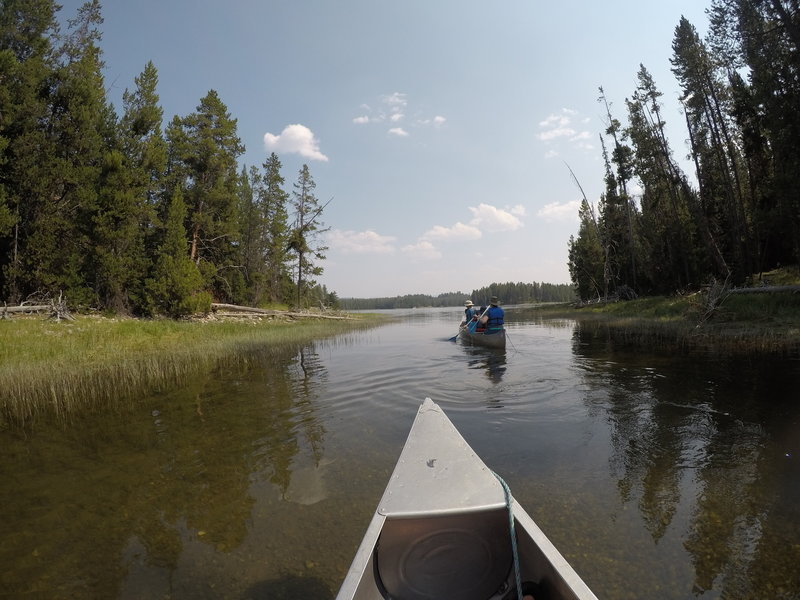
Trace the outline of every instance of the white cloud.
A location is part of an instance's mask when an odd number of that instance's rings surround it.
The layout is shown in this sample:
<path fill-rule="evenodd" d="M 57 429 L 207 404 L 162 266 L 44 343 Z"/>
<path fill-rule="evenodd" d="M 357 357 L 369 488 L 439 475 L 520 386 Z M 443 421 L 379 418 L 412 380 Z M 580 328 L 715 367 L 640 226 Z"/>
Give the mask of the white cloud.
<path fill-rule="evenodd" d="M 568 127 L 558 127 L 539 133 L 537 137 L 543 141 L 548 141 L 559 138 L 564 137 L 570 137 L 575 136 L 577 132 L 573 129 Z"/>
<path fill-rule="evenodd" d="M 537 212 L 537 216 L 549 221 L 578 221 L 578 212 L 581 204 L 581 200 L 574 200 L 563 204 L 556 202 L 547 204 Z"/>
<path fill-rule="evenodd" d="M 441 258 L 442 256 L 441 252 L 430 242 L 422 240 L 416 244 L 406 246 L 401 249 L 403 253 L 409 255 L 409 257 L 420 260 L 435 260 Z"/>
<path fill-rule="evenodd" d="M 470 224 L 475 227 L 479 227 L 483 230 L 491 232 L 513 231 L 522 227 L 523 223 L 516 215 L 511 212 L 483 203 L 476 207 L 468 207 L 474 216 Z M 514 209 L 519 210 L 519 205 Z"/>
<path fill-rule="evenodd" d="M 559 154 L 557 151 L 550 149 L 545 153 L 544 158 L 547 159 L 554 158 L 559 156 Z"/>
<path fill-rule="evenodd" d="M 365 115 L 353 118 L 353 123 L 360 124 L 365 124 L 370 122 L 370 120 L 369 116 Z"/>
<path fill-rule="evenodd" d="M 582 118 L 576 110 L 566 108 L 562 108 L 559 112 L 550 115 L 539 123 L 540 131 L 537 135 L 538 139 L 545 142 L 553 142 L 554 140 L 565 139 L 570 142 L 575 143 L 580 148 L 585 149 L 589 149 L 589 145 L 584 141 L 591 138 L 592 134 L 588 130 L 576 128 L 585 126 L 589 122 L 589 118 Z"/>
<path fill-rule="evenodd" d="M 446 122 L 447 119 L 444 116 L 436 115 L 433 120 L 433 124 L 438 127 L 442 125 Z"/>
<path fill-rule="evenodd" d="M 328 157 L 319 151 L 319 143 L 310 129 L 303 125 L 299 124 L 293 124 L 285 127 L 278 136 L 268 132 L 264 136 L 264 141 L 265 147 L 269 150 L 278 152 L 295 153 L 311 160 L 328 161 Z"/>
<path fill-rule="evenodd" d="M 404 108 L 407 104 L 407 94 L 398 92 L 395 92 L 391 94 L 382 97 L 384 103 L 391 107 L 395 107 Z"/>
<path fill-rule="evenodd" d="M 437 225 L 426 232 L 420 238 L 424 240 L 443 240 L 447 241 L 458 240 L 475 240 L 482 237 L 481 231 L 476 227 L 458 222 L 450 228 Z"/>
<path fill-rule="evenodd" d="M 390 116 L 390 120 L 393 122 L 397 122 L 403 119 L 404 118 L 404 114 L 400 112 L 396 112 Z"/>
<path fill-rule="evenodd" d="M 509 212 L 514 215 L 521 216 L 525 216 L 526 214 L 526 210 L 524 206 L 522 205 L 515 205 L 515 206 L 511 208 Z"/>
<path fill-rule="evenodd" d="M 395 250 L 394 242 L 397 238 L 390 236 L 383 236 L 371 230 L 361 232 L 333 229 L 327 235 L 328 244 L 332 250 L 348 253 L 371 254 L 392 254 Z"/>
<path fill-rule="evenodd" d="M 397 128 L 393 128 L 389 129 L 388 133 L 399 137 L 406 137 L 410 134 L 401 127 L 395 127 Z"/>

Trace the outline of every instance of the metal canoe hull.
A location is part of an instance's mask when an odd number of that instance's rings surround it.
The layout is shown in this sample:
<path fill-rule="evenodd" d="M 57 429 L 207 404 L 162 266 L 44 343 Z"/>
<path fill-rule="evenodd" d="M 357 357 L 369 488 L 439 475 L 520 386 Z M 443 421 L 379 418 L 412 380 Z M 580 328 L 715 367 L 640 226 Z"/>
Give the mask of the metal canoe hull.
<path fill-rule="evenodd" d="M 472 333 L 465 326 L 459 329 L 459 338 L 466 344 L 480 346 L 497 349 L 505 349 L 506 345 L 506 333 L 504 329 L 497 333 L 488 334 L 484 333 Z"/>
<path fill-rule="evenodd" d="M 505 493 L 500 482 L 463 439 L 438 405 L 427 398 L 420 408 L 398 462 L 337 596 L 337 600 L 427 599 L 504 600 L 513 588 L 512 548 Z M 597 600 L 595 596 L 521 506 L 511 501 L 522 581 L 537 581 L 549 598 L 556 600 Z"/>

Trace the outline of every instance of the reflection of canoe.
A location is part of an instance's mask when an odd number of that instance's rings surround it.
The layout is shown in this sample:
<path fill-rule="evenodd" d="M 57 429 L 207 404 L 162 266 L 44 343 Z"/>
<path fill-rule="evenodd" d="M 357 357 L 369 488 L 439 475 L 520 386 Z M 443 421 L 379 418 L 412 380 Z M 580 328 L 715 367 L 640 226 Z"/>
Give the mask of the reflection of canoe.
<path fill-rule="evenodd" d="M 488 334 L 483 332 L 471 333 L 465 325 L 459 329 L 459 338 L 465 343 L 472 345 L 476 345 L 493 348 L 504 349 L 506 345 L 506 334 L 504 329 L 497 332 Z"/>
<path fill-rule="evenodd" d="M 420 407 L 396 467 L 338 594 L 337 600 L 379 600 L 386 598 L 409 600 L 517 600 L 517 579 L 514 565 L 516 553 L 523 593 L 539 584 L 536 600 L 596 600 L 595 596 L 528 515 L 511 497 L 505 486 L 486 466 L 461 436 L 439 406 L 428 399 Z M 509 503 L 513 521 L 513 529 L 509 519 Z"/>

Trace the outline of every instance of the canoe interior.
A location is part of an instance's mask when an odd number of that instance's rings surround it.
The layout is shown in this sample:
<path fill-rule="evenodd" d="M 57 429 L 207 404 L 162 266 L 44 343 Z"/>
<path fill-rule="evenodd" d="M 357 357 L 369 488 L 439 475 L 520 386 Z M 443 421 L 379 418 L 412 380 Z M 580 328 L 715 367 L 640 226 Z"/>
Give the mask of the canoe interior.
<path fill-rule="evenodd" d="M 438 406 L 427 398 L 419 411 L 397 465 L 337 596 L 337 600 L 516 600 L 513 565 L 513 548 L 505 493 L 500 482 L 466 443 Z M 596 600 L 595 596 L 521 506 L 512 500 L 511 504 L 522 580 L 536 582 L 542 591 L 535 600 Z M 415 512 L 410 508 L 414 497 L 423 498 L 430 492 L 441 501 L 420 500 L 425 509 Z M 463 495 L 459 491 L 459 481 L 468 481 Z M 478 485 L 487 489 L 476 492 Z"/>

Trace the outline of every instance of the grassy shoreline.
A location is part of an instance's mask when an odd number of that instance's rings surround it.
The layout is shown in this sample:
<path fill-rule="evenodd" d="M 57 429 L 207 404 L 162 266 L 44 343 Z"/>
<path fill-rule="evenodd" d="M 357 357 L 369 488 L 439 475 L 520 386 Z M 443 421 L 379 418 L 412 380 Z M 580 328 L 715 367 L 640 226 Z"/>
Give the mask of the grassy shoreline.
<path fill-rule="evenodd" d="M 246 359 L 248 353 L 266 348 L 278 348 L 305 343 L 380 324 L 385 321 L 374 315 L 358 315 L 346 320 L 326 320 L 309 318 L 298 321 L 284 320 L 237 320 L 193 321 L 114 319 L 80 316 L 73 322 L 56 323 L 39 318 L 17 318 L 0 322 L 0 427 L 9 422 L 23 422 L 44 414 L 63 417 L 79 409 L 108 406 L 112 403 L 151 393 L 177 385 L 199 370 L 212 368 L 222 360 Z"/>
<path fill-rule="evenodd" d="M 706 293 L 698 293 L 686 296 L 650 297 L 623 302 L 577 307 L 567 304 L 538 306 L 534 309 L 544 317 L 573 319 L 608 336 L 610 340 L 623 347 L 658 348 L 689 353 L 710 351 L 737 355 L 760 354 L 800 357 L 800 292 L 778 292 L 761 294 L 729 295 L 718 303 L 710 304 Z"/>

